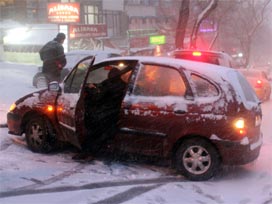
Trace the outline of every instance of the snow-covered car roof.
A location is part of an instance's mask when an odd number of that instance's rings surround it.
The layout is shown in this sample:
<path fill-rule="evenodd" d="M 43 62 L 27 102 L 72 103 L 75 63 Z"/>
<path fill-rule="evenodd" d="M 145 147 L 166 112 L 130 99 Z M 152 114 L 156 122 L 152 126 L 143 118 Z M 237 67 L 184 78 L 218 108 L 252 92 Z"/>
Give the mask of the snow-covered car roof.
<path fill-rule="evenodd" d="M 211 79 L 215 82 L 220 84 L 227 89 L 225 86 L 226 82 L 230 84 L 236 91 L 238 95 L 247 107 L 249 101 L 246 98 L 246 91 L 240 81 L 243 80 L 243 83 L 247 83 L 246 80 L 238 70 L 232 68 L 221 66 L 200 62 L 185 60 L 173 58 L 163 57 L 158 57 L 138 56 L 131 56 L 127 57 L 117 57 L 113 60 L 136 60 L 143 64 L 147 63 L 152 64 L 161 64 L 168 65 L 174 67 L 178 67 L 178 68 L 197 73 L 197 74 L 205 76 Z M 253 98 L 253 102 L 257 102 L 258 100 L 257 96 Z M 108 61 L 112 61 L 112 59 L 107 59 L 102 62 Z M 247 87 L 250 87 L 249 83 Z"/>
<path fill-rule="evenodd" d="M 76 64 L 79 61 L 85 57 L 90 56 L 95 56 L 95 64 L 106 58 L 118 56 L 121 56 L 121 51 L 119 52 L 108 51 L 102 50 L 73 50 L 66 53 L 65 53 L 67 61 L 65 68 L 72 69 Z"/>
<path fill-rule="evenodd" d="M 205 63 L 192 61 L 185 60 L 173 58 L 163 57 L 158 57 L 138 56 L 128 56 L 124 57 L 117 57 L 113 59 L 119 60 L 137 60 L 144 64 L 146 63 L 165 64 L 169 65 L 170 66 L 184 68 L 191 71 L 206 75 L 207 76 L 215 79 L 217 75 L 221 77 L 227 75 L 227 73 L 232 72 L 238 72 L 234 69 L 230 69 L 232 68 L 222 66 Z M 111 61 L 112 59 L 106 59 L 102 61 Z"/>

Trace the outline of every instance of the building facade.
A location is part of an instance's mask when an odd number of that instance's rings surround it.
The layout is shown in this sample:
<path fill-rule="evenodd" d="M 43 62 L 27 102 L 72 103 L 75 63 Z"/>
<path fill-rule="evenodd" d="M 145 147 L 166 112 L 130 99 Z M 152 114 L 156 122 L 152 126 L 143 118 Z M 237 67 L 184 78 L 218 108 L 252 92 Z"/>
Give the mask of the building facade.
<path fill-rule="evenodd" d="M 71 23 L 67 23 L 68 26 L 83 25 L 106 25 L 107 35 L 92 37 L 82 37 L 75 42 L 70 42 L 71 44 L 77 44 L 78 48 L 73 45 L 69 46 L 78 49 L 92 49 L 107 45 L 106 46 L 114 47 L 124 49 L 149 47 L 148 36 L 153 35 L 158 35 L 164 32 L 169 34 L 169 30 L 164 31 L 164 29 L 170 26 L 173 21 L 174 16 L 173 12 L 168 12 L 171 8 L 171 1 L 167 0 L 163 1 L 155 0 L 115 0 L 113 1 L 101 0 L 23 0 L 9 0 L 11 1 L 0 7 L 0 13 L 1 21 L 7 20 L 21 23 L 22 24 L 33 25 L 31 29 L 34 29 L 34 25 L 51 24 L 64 24 L 62 23 L 53 23 L 48 20 L 48 4 L 58 3 L 65 4 L 76 3 L 80 5 L 80 18 L 79 22 Z M 86 44 L 92 44 L 92 46 L 86 46 Z M 82 45 L 78 45 L 80 41 Z M 39 48 L 33 50 L 35 51 Z"/>

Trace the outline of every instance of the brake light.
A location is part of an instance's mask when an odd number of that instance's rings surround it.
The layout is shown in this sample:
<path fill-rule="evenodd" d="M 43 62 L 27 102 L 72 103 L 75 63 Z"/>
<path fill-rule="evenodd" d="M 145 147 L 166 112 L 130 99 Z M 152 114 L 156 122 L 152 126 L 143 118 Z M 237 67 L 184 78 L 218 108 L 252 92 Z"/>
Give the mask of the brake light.
<path fill-rule="evenodd" d="M 198 56 L 198 57 L 202 55 L 202 53 L 198 51 L 195 51 L 191 54 L 194 56 Z"/>
<path fill-rule="evenodd" d="M 262 80 L 257 80 L 255 86 L 257 88 L 262 88 L 263 84 Z"/>
<path fill-rule="evenodd" d="M 240 118 L 234 121 L 234 127 L 237 132 L 240 136 L 244 136 L 246 135 L 245 120 L 242 118 Z"/>

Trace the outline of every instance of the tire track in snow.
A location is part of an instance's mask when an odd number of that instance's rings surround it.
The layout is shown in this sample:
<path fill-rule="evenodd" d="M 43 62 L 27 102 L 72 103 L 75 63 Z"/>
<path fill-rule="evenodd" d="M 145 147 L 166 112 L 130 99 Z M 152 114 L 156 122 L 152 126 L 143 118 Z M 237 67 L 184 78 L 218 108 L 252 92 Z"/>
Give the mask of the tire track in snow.
<path fill-rule="evenodd" d="M 34 182 L 34 184 L 32 184 L 24 186 L 18 188 L 12 189 L 12 191 L 17 192 L 17 191 L 19 192 L 23 190 L 29 190 L 45 186 L 59 181 L 76 173 L 78 173 L 78 171 L 83 169 L 87 166 L 83 164 L 78 164 L 70 170 L 65 171 L 60 174 L 49 178 L 44 180 L 40 180 L 32 178 L 26 178 L 22 177 L 23 179 L 28 180 Z M 1 197 L 1 192 L 0 195 Z"/>
<path fill-rule="evenodd" d="M 0 193 L 0 198 L 17 196 L 26 195 L 38 194 L 49 193 L 68 192 L 68 191 L 89 190 L 103 188 L 110 187 L 129 186 L 155 184 L 162 184 L 178 182 L 184 182 L 188 181 L 184 179 L 179 177 L 162 177 L 158 178 L 148 179 L 143 179 L 124 181 L 113 181 L 103 182 L 91 183 L 79 186 L 64 186 L 49 188 L 37 189 L 33 189 L 42 186 L 40 184 L 36 184 L 30 185 L 26 187 L 23 187 Z M 50 180 L 52 179 L 54 178 L 50 178 Z"/>
<path fill-rule="evenodd" d="M 129 189 L 118 194 L 103 200 L 97 202 L 91 204 L 103 204 L 108 203 L 113 204 L 117 204 L 124 203 L 122 202 L 128 201 L 136 197 L 149 191 L 160 187 L 165 184 L 155 184 L 157 185 L 145 186 L 141 186 L 133 187 Z"/>

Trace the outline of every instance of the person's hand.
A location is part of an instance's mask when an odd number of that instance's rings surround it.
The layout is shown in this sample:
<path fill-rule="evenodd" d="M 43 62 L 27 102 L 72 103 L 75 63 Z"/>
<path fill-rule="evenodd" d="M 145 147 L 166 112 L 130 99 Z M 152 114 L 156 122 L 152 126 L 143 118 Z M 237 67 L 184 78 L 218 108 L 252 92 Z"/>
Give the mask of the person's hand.
<path fill-rule="evenodd" d="M 97 88 L 95 84 L 91 83 L 89 85 L 88 83 L 88 88 Z"/>

